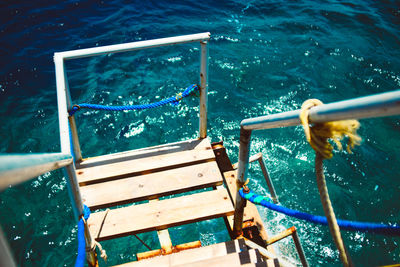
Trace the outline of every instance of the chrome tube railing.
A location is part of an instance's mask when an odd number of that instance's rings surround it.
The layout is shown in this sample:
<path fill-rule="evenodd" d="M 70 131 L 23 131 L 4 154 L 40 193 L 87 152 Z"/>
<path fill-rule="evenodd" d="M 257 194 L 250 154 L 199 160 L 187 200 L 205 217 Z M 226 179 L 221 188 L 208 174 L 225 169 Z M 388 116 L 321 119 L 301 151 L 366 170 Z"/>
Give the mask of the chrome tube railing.
<path fill-rule="evenodd" d="M 60 153 L 39 153 L 35 154 L 14 154 L 0 155 L 0 192 L 11 185 L 15 185 L 32 179 L 47 172 L 64 167 L 71 166 L 73 163 L 73 159 L 70 154 Z M 0 228 L 0 266 L 16 266 L 16 265 L 9 247 Z"/>
<path fill-rule="evenodd" d="M 201 46 L 200 65 L 200 86 L 199 137 L 204 139 L 207 135 L 207 91 L 208 83 L 207 79 L 208 75 L 208 41 L 211 37 L 209 32 L 197 34 L 158 39 L 106 46 L 84 49 L 55 53 L 54 58 L 56 77 L 58 108 L 61 149 L 62 153 L 71 154 L 73 153 L 75 162 L 82 161 L 82 155 L 74 116 L 69 116 L 68 111 L 72 108 L 72 104 L 65 66 L 65 61 L 79 58 L 95 56 L 106 54 L 124 52 L 185 43 L 200 42 Z M 77 180 L 74 164 L 70 164 L 65 169 L 66 176 L 68 177 L 68 187 L 73 209 L 76 217 L 83 213 L 83 205 Z M 92 248 L 91 240 L 90 236 L 86 235 L 87 248 Z M 95 255 L 91 252 L 87 255 L 89 262 L 93 262 Z M 73 147 L 71 152 L 71 142 Z M 86 230 L 85 234 L 90 233 Z"/>
<path fill-rule="evenodd" d="M 15 267 L 17 266 L 13 257 L 11 251 L 2 231 L 1 226 L 0 228 L 0 266 Z"/>
<path fill-rule="evenodd" d="M 56 73 L 57 94 L 58 102 L 59 121 L 61 145 L 63 154 L 70 152 L 70 141 L 69 128 L 71 132 L 75 161 L 80 161 L 82 158 L 76 127 L 74 116 L 68 116 L 68 112 L 72 107 L 69 88 L 65 68 L 65 61 L 79 58 L 95 56 L 106 54 L 123 52 L 139 50 L 157 47 L 196 42 L 200 42 L 201 46 L 200 83 L 200 116 L 199 138 L 205 138 L 207 129 L 207 89 L 208 85 L 207 81 L 208 57 L 208 49 L 207 44 L 210 37 L 210 32 L 196 34 L 150 40 L 98 47 L 54 53 L 54 58 Z"/>
<path fill-rule="evenodd" d="M 310 123 L 323 122 L 351 119 L 358 119 L 396 115 L 400 115 L 400 90 L 364 97 L 327 104 L 311 108 L 309 114 L 309 119 Z M 237 178 L 243 183 L 246 179 L 248 169 L 250 145 L 251 145 L 251 134 L 253 130 L 269 129 L 273 128 L 293 126 L 300 124 L 300 110 L 286 112 L 253 118 L 246 119 L 241 122 L 238 173 Z M 234 231 L 239 234 L 242 230 L 243 216 L 243 211 L 246 201 L 237 194 L 236 200 L 234 220 Z"/>
<path fill-rule="evenodd" d="M 73 162 L 72 156 L 70 154 L 56 153 L 41 153 L 37 154 L 14 154 L 0 155 L 0 191 L 6 188 L 11 185 L 15 185 L 31 179 L 45 173 L 68 165 Z"/>

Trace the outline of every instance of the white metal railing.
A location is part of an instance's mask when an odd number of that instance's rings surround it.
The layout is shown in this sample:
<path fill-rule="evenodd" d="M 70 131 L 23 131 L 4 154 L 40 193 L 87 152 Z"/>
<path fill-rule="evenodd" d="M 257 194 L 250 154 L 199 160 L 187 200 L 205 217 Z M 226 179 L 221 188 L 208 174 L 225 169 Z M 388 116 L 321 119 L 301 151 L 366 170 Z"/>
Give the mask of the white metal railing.
<path fill-rule="evenodd" d="M 11 185 L 15 185 L 31 179 L 45 173 L 68 165 L 73 162 L 72 156 L 68 154 L 56 153 L 40 153 L 36 154 L 14 154 L 0 155 L 0 191 L 6 188 Z"/>
<path fill-rule="evenodd" d="M 22 154 L 0 155 L 0 192 L 11 185 L 15 185 L 27 181 L 47 172 L 73 164 L 73 159 L 70 154 L 56 153 L 39 153 L 37 154 Z M 0 226 L 0 266 L 8 266 L 12 267 L 16 265 L 7 242 Z"/>
<path fill-rule="evenodd" d="M 54 58 L 56 73 L 57 95 L 58 102 L 59 120 L 60 135 L 62 152 L 66 153 L 70 153 L 70 141 L 69 128 L 71 131 L 72 141 L 75 159 L 79 161 L 82 157 L 76 127 L 74 116 L 68 116 L 68 112 L 72 107 L 71 99 L 65 67 L 65 60 L 69 60 L 78 58 L 94 56 L 105 54 L 132 51 L 157 47 L 194 42 L 200 42 L 201 46 L 200 69 L 200 109 L 199 134 L 200 138 L 205 138 L 207 129 L 207 96 L 208 52 L 208 48 L 207 44 L 211 34 L 207 32 L 197 34 L 158 39 L 106 46 L 84 49 L 55 53 Z"/>
<path fill-rule="evenodd" d="M 351 119 L 356 119 L 400 115 L 400 90 L 395 91 L 332 103 L 314 107 L 309 110 L 309 119 L 310 123 L 324 122 Z M 249 154 L 251 142 L 251 134 L 253 130 L 258 130 L 292 126 L 300 124 L 299 114 L 300 116 L 300 110 L 291 111 L 253 118 L 246 119 L 241 122 L 239 155 L 238 168 L 238 178 L 243 184 L 246 179 L 249 161 Z M 237 193 L 234 220 L 234 230 L 238 233 L 242 231 L 243 211 L 246 201 Z"/>
<path fill-rule="evenodd" d="M 65 61 L 67 60 L 113 53 L 132 51 L 151 48 L 165 46 L 195 42 L 200 42 L 201 47 L 200 66 L 200 84 L 199 137 L 204 139 L 207 135 L 207 101 L 208 79 L 208 41 L 211 37 L 209 32 L 197 34 L 158 39 L 106 46 L 70 51 L 55 53 L 54 58 L 56 77 L 57 94 L 59 122 L 61 149 L 62 153 L 71 154 L 73 153 L 75 162 L 81 161 L 82 157 L 77 130 L 76 124 L 74 116 L 69 116 L 68 111 L 72 108 L 72 104 L 67 75 L 65 67 Z M 74 164 L 70 164 L 65 168 L 72 205 L 76 218 L 78 218 L 83 212 L 83 204 L 80 193 Z M 89 250 L 94 246 L 91 244 L 92 240 L 89 232 L 85 230 L 86 240 L 86 245 Z M 92 251 L 87 254 L 88 261 L 94 264 L 94 254 Z M 71 143 L 73 150 L 71 152 Z"/>

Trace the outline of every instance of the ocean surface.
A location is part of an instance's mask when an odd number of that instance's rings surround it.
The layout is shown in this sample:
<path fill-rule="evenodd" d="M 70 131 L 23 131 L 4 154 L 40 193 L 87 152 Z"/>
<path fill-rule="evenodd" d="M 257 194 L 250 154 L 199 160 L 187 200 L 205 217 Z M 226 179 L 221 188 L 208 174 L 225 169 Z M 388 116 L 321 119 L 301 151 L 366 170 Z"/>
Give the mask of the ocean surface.
<path fill-rule="evenodd" d="M 326 103 L 398 89 L 400 85 L 400 1 L 282 1 L 241 1 L 237 0 L 217 1 L 123 1 L 0 1 L 0 149 L 2 153 L 60 152 L 53 52 L 62 51 L 210 31 L 212 35 L 209 45 L 209 107 L 208 134 L 212 141 L 223 140 L 232 162 L 237 162 L 240 120 L 247 118 L 298 109 L 306 99 L 317 98 Z M 73 60 L 66 63 L 73 103 L 93 103 L 109 105 L 150 103 L 172 96 L 199 80 L 199 43 Z M 333 159 L 325 162 L 327 183 L 337 217 L 342 219 L 390 223 L 400 223 L 400 123 L 397 117 L 362 120 L 359 132 L 363 139 L 362 145 L 351 154 L 336 151 Z M 65 177 L 61 171 L 54 171 L 0 193 L 0 221 L 18 264 L 22 266 L 73 266 L 77 249 L 77 230 L 68 196 Z M 88 157 L 193 138 L 198 135 L 198 99 L 190 96 L 177 106 L 170 105 L 149 111 L 111 112 L 80 110 L 76 117 L 83 156 Z M 319 215 L 323 214 L 316 185 L 313 167 L 314 153 L 306 142 L 301 126 L 254 132 L 251 153 L 262 152 L 282 205 Z M 341 266 L 328 227 L 314 225 L 259 208 L 271 236 L 291 226 L 296 227 L 311 266 Z M 356 266 L 376 266 L 400 262 L 399 238 L 355 232 L 343 232 L 344 240 Z M 170 229 L 174 245 L 199 239 L 205 245 L 225 241 L 229 238 L 221 219 Z M 147 250 L 133 236 L 118 240 L 101 242 L 109 255 L 108 265 L 117 264 L 135 260 L 135 253 Z M 249 171 L 250 187 L 259 194 L 269 194 L 260 169 L 254 162 Z M 292 241 L 287 239 L 275 245 L 280 254 L 298 261 Z M 159 247 L 156 233 L 139 235 L 154 249 Z"/>

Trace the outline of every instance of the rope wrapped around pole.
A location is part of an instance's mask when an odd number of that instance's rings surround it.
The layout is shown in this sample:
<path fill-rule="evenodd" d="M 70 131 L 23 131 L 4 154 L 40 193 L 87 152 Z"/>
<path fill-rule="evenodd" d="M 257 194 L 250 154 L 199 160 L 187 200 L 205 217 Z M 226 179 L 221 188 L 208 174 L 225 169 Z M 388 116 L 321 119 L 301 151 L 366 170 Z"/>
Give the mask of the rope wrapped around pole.
<path fill-rule="evenodd" d="M 353 266 L 349 253 L 345 247 L 329 196 L 323 169 L 323 160 L 332 158 L 333 154 L 333 147 L 328 140 L 332 140 L 341 151 L 342 147 L 341 140 L 344 136 L 348 137 L 347 151 L 351 154 L 351 148 L 360 144 L 361 139 L 356 132 L 360 125 L 358 121 L 352 120 L 337 121 L 322 123 L 316 123 L 310 126 L 308 119 L 309 111 L 313 106 L 323 105 L 323 103 L 316 99 L 309 99 L 303 103 L 300 114 L 300 118 L 307 140 L 316 153 L 315 161 L 316 179 L 323 209 L 328 222 L 329 228 L 334 241 L 339 253 L 340 258 L 344 266 Z"/>
<path fill-rule="evenodd" d="M 86 249 L 85 236 L 84 232 L 85 222 L 89 217 L 91 213 L 89 208 L 85 205 L 84 206 L 84 213 L 82 217 L 79 221 L 78 224 L 78 234 L 77 232 L 78 240 L 78 253 L 77 258 L 75 263 L 75 267 L 83 267 L 85 263 L 86 255 Z"/>

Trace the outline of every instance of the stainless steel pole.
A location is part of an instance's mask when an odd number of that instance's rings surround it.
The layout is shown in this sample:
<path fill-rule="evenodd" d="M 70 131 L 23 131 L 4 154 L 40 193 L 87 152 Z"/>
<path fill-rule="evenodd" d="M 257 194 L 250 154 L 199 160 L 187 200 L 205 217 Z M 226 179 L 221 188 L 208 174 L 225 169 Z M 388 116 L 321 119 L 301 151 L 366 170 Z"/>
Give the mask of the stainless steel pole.
<path fill-rule="evenodd" d="M 55 54 L 54 58 L 56 71 L 57 94 L 59 119 L 60 133 L 61 149 L 63 153 L 71 154 L 69 127 L 68 110 L 67 99 L 69 95 L 67 82 L 66 81 L 64 65 L 64 60 L 62 56 Z M 68 190 L 76 221 L 78 221 L 83 212 L 83 204 L 75 171 L 75 165 L 72 163 L 64 168 L 64 172 L 67 179 Z M 87 253 L 86 254 L 87 259 L 91 266 L 95 266 L 97 260 L 95 255 L 95 251 L 92 250 L 93 246 L 90 233 L 86 228 L 85 232 L 86 248 Z"/>
<path fill-rule="evenodd" d="M 22 154 L 0 155 L 0 190 L 4 189 L 10 185 L 15 185 L 27 181 L 45 173 L 65 166 L 71 164 L 73 161 L 71 155 L 67 154 L 59 153 L 36 153 L 34 154 Z"/>
<path fill-rule="evenodd" d="M 200 76 L 200 106 L 199 137 L 203 138 L 207 137 L 207 121 L 208 91 L 208 48 L 207 41 L 202 41 L 201 44 L 201 53 Z"/>
<path fill-rule="evenodd" d="M 11 267 L 15 267 L 17 266 L 15 262 L 8 244 L 4 236 L 2 229 L 0 227 L 0 266 Z"/>
<path fill-rule="evenodd" d="M 207 32 L 202 33 L 187 35 L 172 37 L 149 40 L 133 42 L 114 45 L 95 47 L 91 48 L 68 51 L 56 53 L 57 54 L 66 60 L 100 55 L 112 53 L 126 52 L 163 46 L 173 45 L 186 43 L 197 42 L 205 41 L 210 39 L 210 34 L 211 33 Z"/>
<path fill-rule="evenodd" d="M 238 184 L 244 184 L 248 168 L 249 159 L 249 155 L 251 136 L 251 131 L 246 130 L 241 127 L 240 134 L 239 160 L 237 175 Z M 244 208 L 246 204 L 246 199 L 242 198 L 238 192 L 236 198 L 235 204 L 234 223 L 233 228 L 234 234 L 238 236 L 242 234 L 242 230 L 243 218 Z M 237 188 L 238 191 L 241 188 Z"/>
<path fill-rule="evenodd" d="M 304 267 L 308 267 L 309 265 L 304 253 L 304 251 L 301 244 L 300 240 L 298 236 L 297 231 L 294 231 L 292 235 L 293 240 L 301 262 Z"/>
<path fill-rule="evenodd" d="M 388 116 L 400 114 L 400 90 L 380 94 L 363 97 L 342 101 L 336 102 L 314 107 L 310 109 L 309 118 L 311 123 L 343 120 L 350 119 L 357 119 Z M 300 110 L 291 111 L 246 119 L 241 122 L 242 127 L 247 130 L 258 130 L 299 125 L 300 123 L 299 114 L 300 116 Z"/>
<path fill-rule="evenodd" d="M 257 159 L 259 163 L 265 179 L 267 183 L 267 185 L 271 194 L 272 199 L 275 204 L 279 203 L 277 195 L 275 191 L 274 185 L 273 184 L 266 167 L 263 157 L 261 157 Z"/>
<path fill-rule="evenodd" d="M 68 117 L 69 125 L 71 133 L 73 147 L 74 157 L 75 162 L 78 162 L 82 160 L 81 150 L 80 147 L 79 139 L 77 131 L 76 123 L 74 115 Z M 70 91 L 69 84 L 67 76 L 67 72 L 65 66 L 65 62 L 64 65 L 64 76 L 66 92 L 67 108 L 69 111 L 72 107 L 72 103 Z"/>

